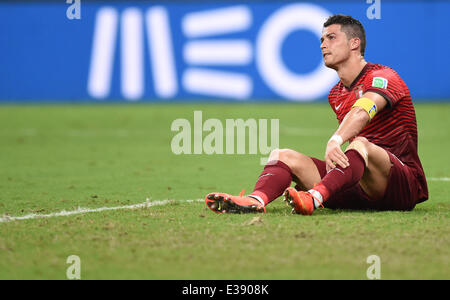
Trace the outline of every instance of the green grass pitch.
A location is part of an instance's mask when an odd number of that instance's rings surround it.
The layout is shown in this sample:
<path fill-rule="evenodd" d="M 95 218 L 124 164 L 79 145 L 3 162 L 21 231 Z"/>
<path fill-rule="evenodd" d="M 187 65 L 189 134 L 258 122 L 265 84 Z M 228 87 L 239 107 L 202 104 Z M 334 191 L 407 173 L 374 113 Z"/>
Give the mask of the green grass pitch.
<path fill-rule="evenodd" d="M 170 130 L 174 119 L 185 118 L 193 123 L 194 110 L 202 110 L 203 120 L 215 118 L 225 123 L 225 119 L 279 119 L 280 148 L 291 148 L 312 156 L 323 157 L 326 142 L 336 128 L 337 120 L 326 104 L 182 104 L 88 105 L 0 106 L 0 218 L 35 214 L 42 215 L 85 208 L 117 207 L 161 200 L 171 200 L 166 203 L 149 207 L 81 213 L 75 215 L 0 222 L 0 279 L 66 279 L 69 255 L 78 255 L 81 261 L 81 279 L 366 279 L 367 257 L 374 254 L 380 257 L 381 279 L 450 279 L 450 221 L 450 176 L 448 153 L 450 146 L 450 104 L 416 104 L 419 133 L 419 153 L 429 181 L 430 199 L 409 212 L 350 211 L 321 209 L 309 217 L 292 215 L 280 198 L 267 207 L 267 215 L 217 215 L 207 209 L 201 200 L 207 193 L 217 191 L 239 193 L 243 188 L 250 192 L 262 168 L 259 160 L 265 155 L 175 155 L 171 150 L 171 140 L 177 133 Z"/>

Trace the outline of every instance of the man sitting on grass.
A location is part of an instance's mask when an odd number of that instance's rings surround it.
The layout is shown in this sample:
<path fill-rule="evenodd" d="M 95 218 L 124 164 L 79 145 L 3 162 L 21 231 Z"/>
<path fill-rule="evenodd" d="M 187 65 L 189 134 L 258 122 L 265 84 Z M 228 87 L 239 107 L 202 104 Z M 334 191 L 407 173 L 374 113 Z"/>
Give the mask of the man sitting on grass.
<path fill-rule="evenodd" d="M 428 199 L 428 190 L 425 175 L 417 151 L 418 139 L 415 112 L 408 88 L 398 74 L 392 69 L 382 65 L 365 62 L 364 53 L 366 44 L 364 28 L 359 21 L 349 16 L 333 15 L 324 24 L 320 45 L 325 65 L 337 72 L 340 80 L 329 93 L 329 102 L 338 119 L 339 125 L 337 130 L 327 143 L 324 161 L 289 149 L 274 150 L 269 157 L 269 161 L 259 177 L 253 192 L 247 196 L 242 195 L 234 196 L 224 193 L 210 193 L 205 197 L 206 205 L 216 213 L 226 213 L 266 212 L 266 205 L 284 193 L 285 199 L 293 208 L 293 212 L 305 215 L 311 215 L 315 209 L 321 207 L 348 209 L 411 210 L 419 203 Z M 344 153 L 340 148 L 348 140 L 349 144 Z M 290 187 L 292 181 L 296 182 L 296 188 Z"/>

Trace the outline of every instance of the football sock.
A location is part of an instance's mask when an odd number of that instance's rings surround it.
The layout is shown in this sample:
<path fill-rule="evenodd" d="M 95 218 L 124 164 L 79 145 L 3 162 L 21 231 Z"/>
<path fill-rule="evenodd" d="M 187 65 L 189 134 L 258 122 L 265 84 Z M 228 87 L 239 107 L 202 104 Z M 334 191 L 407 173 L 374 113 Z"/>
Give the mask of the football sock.
<path fill-rule="evenodd" d="M 284 162 L 277 160 L 279 161 L 271 161 L 267 163 L 264 169 L 259 177 L 254 189 L 250 196 L 255 196 L 254 199 L 261 198 L 265 205 L 266 205 L 282 195 L 285 189 L 289 187 L 292 181 L 292 177 L 290 168 Z"/>
<path fill-rule="evenodd" d="M 322 197 L 317 197 L 315 193 L 310 191 L 311 194 L 317 198 L 314 202 L 316 208 L 320 205 L 319 201 L 325 202 L 330 196 L 342 190 L 350 187 L 356 184 L 361 180 L 365 167 L 365 162 L 363 158 L 360 153 L 352 148 L 345 153 L 348 159 L 350 165 L 346 168 L 342 168 L 337 166 L 333 169 L 327 173 L 320 183 L 311 190 L 318 192 Z"/>
<path fill-rule="evenodd" d="M 314 189 L 312 189 L 308 191 L 313 197 L 314 203 L 314 207 L 315 209 L 321 206 L 324 201 L 321 192 L 318 191 Z M 328 191 L 322 191 L 322 193 L 326 193 Z M 316 188 L 319 187 L 318 185 Z"/>
<path fill-rule="evenodd" d="M 247 196 L 253 198 L 257 200 L 264 206 L 265 206 L 265 203 L 262 197 L 263 196 L 259 196 L 254 194 L 249 194 L 251 195 Z"/>

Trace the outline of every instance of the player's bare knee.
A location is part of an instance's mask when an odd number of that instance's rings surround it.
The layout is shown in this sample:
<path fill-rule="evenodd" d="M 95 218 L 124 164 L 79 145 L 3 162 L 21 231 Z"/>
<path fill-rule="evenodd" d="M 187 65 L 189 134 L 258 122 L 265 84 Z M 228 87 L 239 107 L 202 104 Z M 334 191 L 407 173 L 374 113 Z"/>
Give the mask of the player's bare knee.
<path fill-rule="evenodd" d="M 284 163 L 290 167 L 292 167 L 293 163 L 293 162 L 295 159 L 295 151 L 290 149 L 275 149 L 270 153 L 269 160 L 272 161 L 276 160 Z"/>
<path fill-rule="evenodd" d="M 269 155 L 269 161 L 278 160 L 279 160 L 279 155 L 280 149 L 275 149 L 271 151 Z"/>
<path fill-rule="evenodd" d="M 366 147 L 369 143 L 370 145 L 370 143 L 367 138 L 359 136 L 357 138 L 356 136 L 352 142 L 359 142 L 365 145 Z"/>
<path fill-rule="evenodd" d="M 352 150 L 356 150 L 363 158 L 365 162 L 365 165 L 368 166 L 369 157 L 369 153 L 370 143 L 366 138 L 362 137 L 356 137 L 349 145 L 346 149 L 345 151 Z"/>
<path fill-rule="evenodd" d="M 291 151 L 294 151 L 290 149 L 277 149 L 273 151 L 272 151 L 270 155 L 270 158 L 274 160 L 278 160 L 288 165 L 292 155 L 291 156 Z"/>

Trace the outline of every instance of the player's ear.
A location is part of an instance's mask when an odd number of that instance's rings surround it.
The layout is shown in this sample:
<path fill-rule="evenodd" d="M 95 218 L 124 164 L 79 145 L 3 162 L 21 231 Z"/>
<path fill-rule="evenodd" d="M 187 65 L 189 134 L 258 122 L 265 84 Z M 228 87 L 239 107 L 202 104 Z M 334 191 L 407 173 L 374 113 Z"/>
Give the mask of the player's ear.
<path fill-rule="evenodd" d="M 358 38 L 353 38 L 350 40 L 350 44 L 351 50 L 355 50 L 359 48 L 361 43 L 361 40 Z"/>

